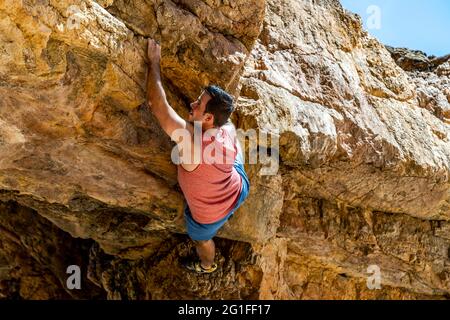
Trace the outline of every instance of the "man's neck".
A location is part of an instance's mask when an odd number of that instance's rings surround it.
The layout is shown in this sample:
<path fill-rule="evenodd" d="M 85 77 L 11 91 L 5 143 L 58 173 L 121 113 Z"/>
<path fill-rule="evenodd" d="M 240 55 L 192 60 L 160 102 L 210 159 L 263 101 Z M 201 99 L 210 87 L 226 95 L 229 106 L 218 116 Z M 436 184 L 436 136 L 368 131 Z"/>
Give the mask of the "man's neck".
<path fill-rule="evenodd" d="M 214 130 L 214 132 L 220 128 L 213 126 L 215 125 L 209 125 L 207 126 L 203 126 L 202 128 L 203 132 L 210 130 Z"/>

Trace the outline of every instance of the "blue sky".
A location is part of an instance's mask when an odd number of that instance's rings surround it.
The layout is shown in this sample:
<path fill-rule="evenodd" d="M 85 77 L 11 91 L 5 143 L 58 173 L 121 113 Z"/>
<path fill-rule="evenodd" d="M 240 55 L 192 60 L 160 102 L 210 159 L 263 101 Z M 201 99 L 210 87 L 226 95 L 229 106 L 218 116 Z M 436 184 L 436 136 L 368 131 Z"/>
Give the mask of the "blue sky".
<path fill-rule="evenodd" d="M 347 9 L 361 16 L 366 30 L 379 39 L 382 43 L 397 47 L 406 47 L 412 49 L 421 50 L 430 55 L 442 56 L 450 53 L 450 0 L 341 0 L 342 5 Z M 380 10 L 372 8 L 371 12 L 367 13 L 368 8 L 373 5 L 378 6 Z M 379 26 L 376 21 L 380 22 Z M 380 15 L 380 19 L 376 18 Z M 368 28 L 371 24 L 372 28 Z"/>

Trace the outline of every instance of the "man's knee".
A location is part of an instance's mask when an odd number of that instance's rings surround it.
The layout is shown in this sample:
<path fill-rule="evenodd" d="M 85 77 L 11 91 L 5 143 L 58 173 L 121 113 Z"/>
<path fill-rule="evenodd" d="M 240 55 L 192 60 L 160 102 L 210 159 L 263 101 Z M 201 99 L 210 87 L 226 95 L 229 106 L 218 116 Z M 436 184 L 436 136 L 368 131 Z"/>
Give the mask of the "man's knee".
<path fill-rule="evenodd" d="M 212 239 L 208 240 L 194 240 L 194 243 L 197 245 L 202 247 L 205 246 L 209 245 L 212 240 Z"/>

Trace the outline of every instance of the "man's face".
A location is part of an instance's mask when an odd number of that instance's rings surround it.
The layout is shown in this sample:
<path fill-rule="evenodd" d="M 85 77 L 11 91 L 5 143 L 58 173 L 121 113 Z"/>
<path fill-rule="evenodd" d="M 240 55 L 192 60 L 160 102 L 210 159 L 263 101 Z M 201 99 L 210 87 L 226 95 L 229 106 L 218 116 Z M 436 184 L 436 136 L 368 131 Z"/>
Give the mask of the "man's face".
<path fill-rule="evenodd" d="M 203 123 L 208 122 L 211 120 L 212 115 L 208 113 L 205 113 L 207 103 L 208 103 L 211 98 L 209 94 L 206 92 L 204 90 L 197 100 L 191 103 L 190 106 L 191 109 L 189 113 L 189 121 L 191 122 L 198 121 Z"/>

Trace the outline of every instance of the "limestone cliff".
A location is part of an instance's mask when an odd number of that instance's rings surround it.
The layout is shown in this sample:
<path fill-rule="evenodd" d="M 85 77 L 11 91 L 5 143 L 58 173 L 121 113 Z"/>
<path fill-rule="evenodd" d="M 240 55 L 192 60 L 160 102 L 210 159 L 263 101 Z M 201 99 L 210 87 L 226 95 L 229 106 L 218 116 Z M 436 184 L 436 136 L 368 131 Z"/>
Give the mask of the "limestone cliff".
<path fill-rule="evenodd" d="M 337 0 L 231 0 L 102 0 L 24 1 L 0 0 L 0 297 L 7 298 L 212 299 L 405 299 L 450 297 L 450 101 L 449 56 L 438 59 L 421 56 L 419 65 L 409 61 L 406 53 L 386 48 L 362 29 L 360 18 L 344 10 Z M 279 133 L 279 147 L 276 151 L 260 139 L 258 147 L 280 155 L 280 168 L 275 176 L 258 175 L 261 164 L 246 166 L 252 185 L 249 199 L 219 234 L 217 241 L 220 271 L 212 275 L 196 276 L 179 267 L 179 259 L 193 252 L 183 226 L 183 199 L 170 158 L 171 144 L 145 105 L 146 58 L 145 47 L 148 36 L 162 43 L 162 72 L 169 101 L 182 115 L 186 115 L 186 103 L 197 96 L 204 85 L 217 83 L 237 96 L 237 111 L 233 120 L 239 128 Z M 79 264 L 83 275 L 81 290 L 68 290 L 66 267 Z M 381 290 L 367 288 L 368 267 L 375 264 L 381 272 Z"/>

